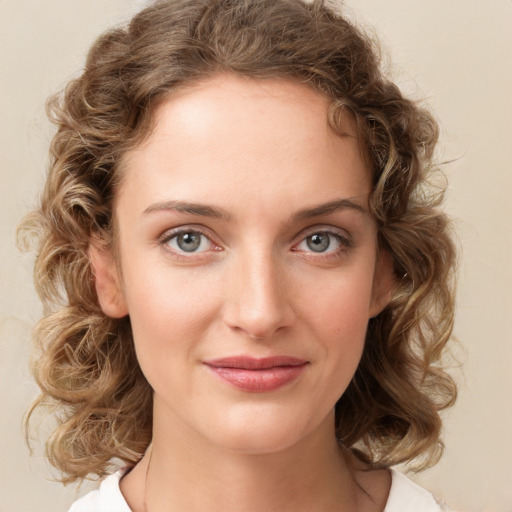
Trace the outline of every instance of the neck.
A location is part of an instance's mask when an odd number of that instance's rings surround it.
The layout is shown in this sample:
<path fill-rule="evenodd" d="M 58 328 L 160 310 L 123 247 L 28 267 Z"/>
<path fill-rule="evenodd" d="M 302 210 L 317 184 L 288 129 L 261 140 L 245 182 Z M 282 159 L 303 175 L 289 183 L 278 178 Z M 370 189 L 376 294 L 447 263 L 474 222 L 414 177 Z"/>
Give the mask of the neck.
<path fill-rule="evenodd" d="M 172 428 L 173 432 L 169 435 L 168 420 L 160 422 L 156 414 L 152 447 L 141 463 L 122 482 L 122 489 L 132 509 L 138 512 L 194 512 L 198 511 L 249 512 L 265 512 L 357 510 L 357 488 L 346 458 L 337 444 L 334 433 L 334 420 L 330 417 L 317 429 L 298 444 L 271 453 L 257 454 L 236 452 L 210 442 L 186 428 Z"/>

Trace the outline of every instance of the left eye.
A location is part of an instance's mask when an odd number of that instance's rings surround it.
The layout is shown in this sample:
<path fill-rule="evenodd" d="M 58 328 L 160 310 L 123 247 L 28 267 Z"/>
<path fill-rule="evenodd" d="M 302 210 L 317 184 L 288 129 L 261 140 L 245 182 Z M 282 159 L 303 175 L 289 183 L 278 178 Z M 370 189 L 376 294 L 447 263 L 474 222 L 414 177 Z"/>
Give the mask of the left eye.
<path fill-rule="evenodd" d="M 311 251 L 317 253 L 323 253 L 336 251 L 343 245 L 341 236 L 327 232 L 317 232 L 306 237 L 297 247 L 298 250 L 305 251 Z"/>
<path fill-rule="evenodd" d="M 172 249 L 177 252 L 182 252 L 191 253 L 207 251 L 213 246 L 212 242 L 203 234 L 197 231 L 183 231 L 169 238 L 166 243 Z"/>

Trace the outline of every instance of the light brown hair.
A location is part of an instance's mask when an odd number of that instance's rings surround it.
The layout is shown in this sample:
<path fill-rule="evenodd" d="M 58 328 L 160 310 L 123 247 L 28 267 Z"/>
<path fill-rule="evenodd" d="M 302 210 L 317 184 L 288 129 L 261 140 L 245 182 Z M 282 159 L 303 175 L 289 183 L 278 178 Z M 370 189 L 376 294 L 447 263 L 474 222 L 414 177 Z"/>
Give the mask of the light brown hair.
<path fill-rule="evenodd" d="M 34 333 L 38 349 L 33 372 L 42 392 L 31 412 L 41 406 L 54 405 L 59 424 L 47 442 L 48 459 L 62 472 L 64 482 L 108 473 L 113 458 L 136 464 L 152 438 L 152 391 L 137 363 L 129 318 L 111 319 L 104 315 L 98 303 L 87 249 L 93 235 L 112 246 L 113 232 L 112 202 L 120 181 L 120 163 L 125 152 L 139 145 L 151 131 L 152 114 L 157 103 L 175 90 L 218 73 L 233 73 L 256 78 L 284 78 L 305 84 L 331 100 L 329 122 L 340 133 L 339 113 L 349 111 L 357 121 L 359 136 L 374 177 L 370 205 L 378 226 L 380 244 L 388 250 L 393 260 L 396 290 L 390 305 L 369 323 L 364 354 L 353 380 L 335 407 L 338 440 L 377 466 L 415 460 L 418 468 L 434 463 L 442 452 L 440 410 L 454 402 L 456 385 L 439 364 L 453 327 L 454 297 L 453 271 L 455 256 L 446 215 L 439 209 L 443 191 L 429 186 L 428 179 L 437 169 L 432 160 L 438 136 L 437 124 L 427 110 L 405 98 L 381 70 L 374 43 L 325 1 L 273 0 L 174 0 L 157 2 L 134 17 L 127 26 L 104 33 L 91 48 L 83 73 L 49 102 L 49 114 L 58 128 L 52 142 L 49 172 L 39 208 L 24 220 L 20 233 L 31 239 L 36 249 L 35 282 L 46 311 Z"/>

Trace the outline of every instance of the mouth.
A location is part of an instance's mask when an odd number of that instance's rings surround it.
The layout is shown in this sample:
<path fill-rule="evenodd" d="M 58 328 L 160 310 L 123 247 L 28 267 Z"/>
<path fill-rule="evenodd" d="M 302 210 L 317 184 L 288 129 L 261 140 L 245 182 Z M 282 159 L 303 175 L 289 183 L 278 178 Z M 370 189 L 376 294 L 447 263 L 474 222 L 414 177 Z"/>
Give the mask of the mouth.
<path fill-rule="evenodd" d="M 306 360 L 288 356 L 277 356 L 265 358 L 256 358 L 245 356 L 231 357 L 205 361 L 204 363 L 212 373 L 233 387 L 246 392 L 259 393 L 274 391 L 290 383 L 299 377 L 309 364 Z"/>

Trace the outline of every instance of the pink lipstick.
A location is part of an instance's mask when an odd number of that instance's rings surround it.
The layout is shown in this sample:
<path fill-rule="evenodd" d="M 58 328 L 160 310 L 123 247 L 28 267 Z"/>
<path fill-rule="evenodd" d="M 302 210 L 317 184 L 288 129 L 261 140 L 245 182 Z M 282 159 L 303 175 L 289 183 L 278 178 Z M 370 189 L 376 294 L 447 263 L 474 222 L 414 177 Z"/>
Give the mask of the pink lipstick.
<path fill-rule="evenodd" d="M 307 361 L 293 357 L 285 356 L 279 356 L 264 358 L 256 358 L 245 356 L 237 356 L 206 361 L 204 363 L 213 373 L 233 386 L 243 391 L 256 393 L 269 392 L 279 388 L 298 378 L 307 365 Z"/>

